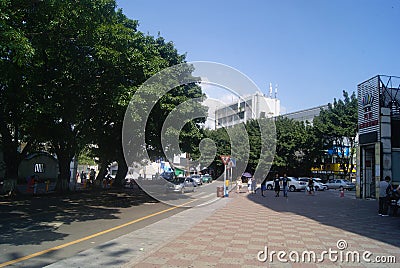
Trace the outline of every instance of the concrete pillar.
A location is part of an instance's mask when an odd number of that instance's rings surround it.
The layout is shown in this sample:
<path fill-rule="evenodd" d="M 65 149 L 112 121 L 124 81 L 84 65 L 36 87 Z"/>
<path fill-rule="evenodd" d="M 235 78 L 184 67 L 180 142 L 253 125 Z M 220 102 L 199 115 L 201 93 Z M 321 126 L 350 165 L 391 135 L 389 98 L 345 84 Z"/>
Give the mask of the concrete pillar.
<path fill-rule="evenodd" d="M 382 157 L 382 175 L 383 177 L 390 176 L 392 179 L 392 159 L 391 136 L 391 126 L 390 109 L 388 108 L 381 108 L 381 131 Z"/>
<path fill-rule="evenodd" d="M 363 155 L 361 151 L 362 150 L 362 146 L 359 145 L 356 151 L 356 168 L 357 166 L 356 173 L 356 198 L 361 198 L 361 172 L 362 174 L 361 168 L 363 168 L 362 164 L 361 166 L 362 161 L 361 159 L 361 155 Z"/>
<path fill-rule="evenodd" d="M 379 197 L 379 184 L 381 177 L 381 144 L 382 143 L 378 142 L 376 143 L 375 144 L 375 198 L 378 199 Z"/>

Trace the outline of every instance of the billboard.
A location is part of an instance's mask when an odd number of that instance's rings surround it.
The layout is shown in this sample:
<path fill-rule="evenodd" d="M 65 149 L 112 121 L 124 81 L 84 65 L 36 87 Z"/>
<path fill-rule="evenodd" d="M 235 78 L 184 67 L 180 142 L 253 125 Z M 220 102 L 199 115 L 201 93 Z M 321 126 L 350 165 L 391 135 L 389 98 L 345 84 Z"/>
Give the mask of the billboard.
<path fill-rule="evenodd" d="M 379 140 L 380 136 L 380 121 L 379 123 L 380 115 L 379 113 L 380 109 L 380 89 L 379 84 L 380 80 L 378 75 L 358 85 L 358 118 L 359 140 L 359 144 L 364 144 L 376 142 Z"/>

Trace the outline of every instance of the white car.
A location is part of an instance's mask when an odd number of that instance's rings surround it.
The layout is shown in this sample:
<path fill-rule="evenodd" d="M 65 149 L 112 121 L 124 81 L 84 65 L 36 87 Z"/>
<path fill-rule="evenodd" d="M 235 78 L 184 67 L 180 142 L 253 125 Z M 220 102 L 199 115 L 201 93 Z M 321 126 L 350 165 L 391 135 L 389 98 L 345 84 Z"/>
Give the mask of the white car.
<path fill-rule="evenodd" d="M 318 178 L 313 178 L 314 183 L 314 187 L 316 191 L 323 191 L 328 189 L 328 186 L 326 184 L 322 183 L 320 179 Z M 298 181 L 302 181 L 306 183 L 307 186 L 308 184 L 309 178 L 303 177 L 298 179 L 300 180 Z"/>
<path fill-rule="evenodd" d="M 321 191 L 328 190 L 328 187 L 325 183 L 324 184 L 320 178 L 314 178 L 314 186 L 315 184 L 315 187 L 317 182 L 319 189 L 317 190 L 323 190 Z"/>
<path fill-rule="evenodd" d="M 306 183 L 302 181 L 299 181 L 297 178 L 293 177 L 288 177 L 289 181 L 289 188 L 288 188 L 290 192 L 299 191 L 304 190 L 306 187 Z M 272 181 L 267 181 L 266 184 L 266 188 L 269 190 L 273 190 L 274 188 L 274 182 Z M 281 183 L 280 187 L 282 191 L 282 184 Z M 282 177 L 280 177 L 280 180 L 282 180 Z"/>

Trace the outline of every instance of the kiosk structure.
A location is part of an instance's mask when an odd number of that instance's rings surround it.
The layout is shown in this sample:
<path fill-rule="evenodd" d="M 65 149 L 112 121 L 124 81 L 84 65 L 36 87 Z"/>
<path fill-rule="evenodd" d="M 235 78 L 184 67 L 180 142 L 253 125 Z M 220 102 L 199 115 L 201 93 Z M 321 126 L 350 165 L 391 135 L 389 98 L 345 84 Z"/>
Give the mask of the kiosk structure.
<path fill-rule="evenodd" d="M 358 85 L 358 124 L 359 134 L 357 155 L 356 194 L 358 198 L 366 199 L 370 198 L 377 199 L 379 196 L 379 181 L 386 176 L 390 176 L 394 185 L 400 185 L 400 77 L 392 76 L 378 75 Z"/>

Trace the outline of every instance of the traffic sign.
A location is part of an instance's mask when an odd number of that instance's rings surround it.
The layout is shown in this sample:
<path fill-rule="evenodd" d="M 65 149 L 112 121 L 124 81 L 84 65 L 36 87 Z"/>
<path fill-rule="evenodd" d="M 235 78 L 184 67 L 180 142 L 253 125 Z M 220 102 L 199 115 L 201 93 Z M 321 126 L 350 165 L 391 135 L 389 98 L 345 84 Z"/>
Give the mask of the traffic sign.
<path fill-rule="evenodd" d="M 228 155 L 222 155 L 220 156 L 222 161 L 224 165 L 227 165 L 228 164 L 230 160 L 230 156 Z"/>
<path fill-rule="evenodd" d="M 236 158 L 232 158 L 231 156 L 230 161 L 231 168 L 232 167 L 236 167 Z"/>

